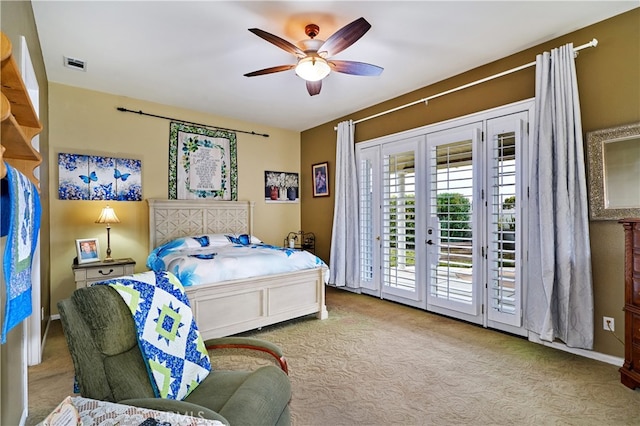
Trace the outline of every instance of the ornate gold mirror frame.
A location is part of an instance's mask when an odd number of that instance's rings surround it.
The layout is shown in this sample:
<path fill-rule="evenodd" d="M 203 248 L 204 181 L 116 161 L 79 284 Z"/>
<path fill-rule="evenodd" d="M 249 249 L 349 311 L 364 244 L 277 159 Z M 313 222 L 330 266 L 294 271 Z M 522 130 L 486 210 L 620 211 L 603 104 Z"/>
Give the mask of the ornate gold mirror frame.
<path fill-rule="evenodd" d="M 587 146 L 589 190 L 589 204 L 591 220 L 618 220 L 624 218 L 640 217 L 640 123 L 636 123 L 587 133 Z"/>

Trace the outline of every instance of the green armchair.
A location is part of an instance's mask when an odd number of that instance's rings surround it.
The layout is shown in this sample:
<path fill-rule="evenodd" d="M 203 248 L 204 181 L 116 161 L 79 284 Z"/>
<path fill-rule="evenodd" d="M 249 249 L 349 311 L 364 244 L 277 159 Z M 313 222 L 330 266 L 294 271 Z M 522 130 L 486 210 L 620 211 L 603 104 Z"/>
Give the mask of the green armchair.
<path fill-rule="evenodd" d="M 239 337 L 229 337 L 204 341 L 209 349 L 233 347 L 254 349 L 272 354 L 281 366 L 266 365 L 251 371 L 230 371 L 218 370 L 212 364 L 212 370 L 202 383 L 182 401 L 156 398 L 137 342 L 135 326 L 131 313 L 119 294 L 111 286 L 101 285 L 76 290 L 70 298 L 57 302 L 63 329 L 71 355 L 80 392 L 83 397 L 141 407 L 207 418 L 235 426 L 252 425 L 290 425 L 289 403 L 291 396 L 291 388 L 287 373 L 286 361 L 279 347 L 263 340 Z"/>

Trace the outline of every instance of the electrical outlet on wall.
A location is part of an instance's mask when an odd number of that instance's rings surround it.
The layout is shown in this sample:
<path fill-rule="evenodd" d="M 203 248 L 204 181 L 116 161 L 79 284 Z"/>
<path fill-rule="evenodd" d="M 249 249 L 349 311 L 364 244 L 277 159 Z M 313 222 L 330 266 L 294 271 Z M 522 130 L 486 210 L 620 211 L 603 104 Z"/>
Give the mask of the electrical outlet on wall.
<path fill-rule="evenodd" d="M 604 330 L 614 332 L 615 330 L 615 322 L 614 318 L 604 316 L 603 319 L 603 328 Z"/>

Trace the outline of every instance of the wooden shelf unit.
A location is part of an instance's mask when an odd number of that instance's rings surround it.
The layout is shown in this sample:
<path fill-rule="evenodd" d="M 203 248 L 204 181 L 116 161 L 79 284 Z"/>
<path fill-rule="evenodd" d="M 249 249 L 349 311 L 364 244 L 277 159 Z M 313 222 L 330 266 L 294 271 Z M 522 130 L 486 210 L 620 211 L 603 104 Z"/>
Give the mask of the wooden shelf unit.
<path fill-rule="evenodd" d="M 32 145 L 32 139 L 42 131 L 42 126 L 31 101 L 17 64 L 12 54 L 12 43 L 4 33 L 0 31 L 0 49 L 1 69 L 0 80 L 1 84 L 0 105 L 1 134 L 0 143 L 0 178 L 4 177 L 6 173 L 3 160 L 25 175 L 39 188 L 39 182 L 34 174 L 34 170 L 42 161 L 41 155 Z"/>
<path fill-rule="evenodd" d="M 624 307 L 625 315 L 625 358 L 623 366 L 619 369 L 621 376 L 621 383 L 632 389 L 640 387 L 640 218 L 631 218 L 618 221 L 624 226 L 625 244 L 624 278 L 625 282 L 625 303 Z"/>

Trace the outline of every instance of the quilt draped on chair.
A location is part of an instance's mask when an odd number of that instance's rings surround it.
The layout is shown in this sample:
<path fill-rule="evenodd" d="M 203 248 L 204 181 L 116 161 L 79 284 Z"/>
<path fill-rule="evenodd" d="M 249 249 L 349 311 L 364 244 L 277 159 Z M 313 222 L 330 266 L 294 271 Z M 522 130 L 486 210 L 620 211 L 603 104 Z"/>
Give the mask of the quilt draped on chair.
<path fill-rule="evenodd" d="M 149 271 L 95 283 L 94 285 L 109 285 L 119 293 L 131 311 L 136 327 L 138 343 L 146 364 L 156 397 L 171 399 L 182 400 L 192 392 L 207 376 L 211 370 L 210 360 L 203 340 L 197 328 L 189 302 L 183 287 L 178 279 L 172 274 L 166 271 L 160 272 Z"/>

